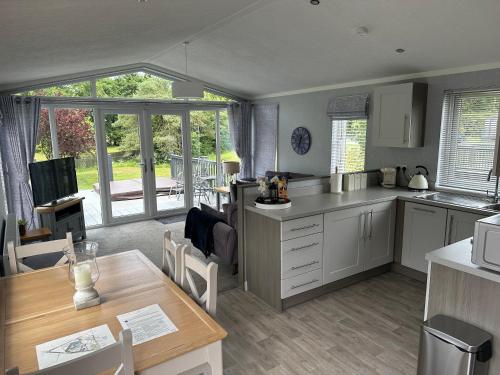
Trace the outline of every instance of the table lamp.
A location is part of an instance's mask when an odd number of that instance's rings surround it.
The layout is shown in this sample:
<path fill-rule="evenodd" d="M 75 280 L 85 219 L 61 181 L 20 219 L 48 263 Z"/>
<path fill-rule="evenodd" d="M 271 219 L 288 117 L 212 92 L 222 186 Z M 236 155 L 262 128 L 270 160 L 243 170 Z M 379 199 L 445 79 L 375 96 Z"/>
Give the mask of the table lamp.
<path fill-rule="evenodd" d="M 98 279 L 100 274 L 96 260 L 96 256 L 98 245 L 96 242 L 88 241 L 83 241 L 73 244 L 71 248 L 66 248 L 65 253 L 69 261 L 69 279 L 74 285 L 76 291 L 73 297 L 74 307 L 78 310 L 100 304 L 100 297 L 94 286 Z"/>
<path fill-rule="evenodd" d="M 223 164 L 223 173 L 226 175 L 230 175 L 231 177 L 231 183 L 235 183 L 236 181 L 235 175 L 239 173 L 240 171 L 240 166 L 239 162 L 235 161 L 225 161 L 221 164 Z"/>

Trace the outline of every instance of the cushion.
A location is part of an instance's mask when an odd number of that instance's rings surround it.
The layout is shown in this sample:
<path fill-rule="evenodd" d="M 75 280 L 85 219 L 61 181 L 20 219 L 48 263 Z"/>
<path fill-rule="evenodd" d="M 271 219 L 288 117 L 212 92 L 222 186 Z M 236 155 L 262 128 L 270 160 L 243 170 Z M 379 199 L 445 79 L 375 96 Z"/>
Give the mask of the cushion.
<path fill-rule="evenodd" d="M 225 222 L 227 221 L 226 214 L 223 212 L 218 211 L 210 206 L 207 205 L 203 203 L 200 203 L 200 205 L 201 211 L 202 211 L 220 219 L 224 221 Z"/>
<path fill-rule="evenodd" d="M 223 206 L 223 210 L 226 216 L 226 220 L 227 224 L 231 226 L 233 228 L 237 229 L 237 225 L 238 221 L 237 222 L 238 217 L 237 212 L 237 203 L 232 203 L 228 204 L 224 204 Z"/>

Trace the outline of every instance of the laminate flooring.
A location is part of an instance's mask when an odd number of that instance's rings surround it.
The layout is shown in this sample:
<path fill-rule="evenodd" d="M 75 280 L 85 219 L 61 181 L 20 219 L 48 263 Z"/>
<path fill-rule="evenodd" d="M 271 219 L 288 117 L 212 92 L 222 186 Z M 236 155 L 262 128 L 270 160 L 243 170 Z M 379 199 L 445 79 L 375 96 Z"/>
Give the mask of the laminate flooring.
<path fill-rule="evenodd" d="M 322 296 L 279 313 L 253 295 L 237 288 L 218 295 L 217 319 L 230 334 L 223 340 L 224 374 L 229 375 L 252 374 L 346 374 L 415 374 L 418 354 L 419 329 L 423 316 L 425 293 L 425 284 L 395 273 L 387 273 Z"/>

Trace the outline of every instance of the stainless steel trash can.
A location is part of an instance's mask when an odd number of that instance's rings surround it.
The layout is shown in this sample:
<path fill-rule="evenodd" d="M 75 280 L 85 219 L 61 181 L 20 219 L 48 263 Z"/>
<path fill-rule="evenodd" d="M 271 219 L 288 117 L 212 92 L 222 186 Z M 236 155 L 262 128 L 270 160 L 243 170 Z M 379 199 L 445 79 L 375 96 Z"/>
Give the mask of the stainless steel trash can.
<path fill-rule="evenodd" d="M 442 315 L 437 315 L 423 323 L 421 330 L 420 344 L 417 375 L 483 375 L 488 374 L 489 359 L 491 358 L 492 352 L 491 342 L 492 336 L 483 330 L 469 324 L 453 318 Z"/>

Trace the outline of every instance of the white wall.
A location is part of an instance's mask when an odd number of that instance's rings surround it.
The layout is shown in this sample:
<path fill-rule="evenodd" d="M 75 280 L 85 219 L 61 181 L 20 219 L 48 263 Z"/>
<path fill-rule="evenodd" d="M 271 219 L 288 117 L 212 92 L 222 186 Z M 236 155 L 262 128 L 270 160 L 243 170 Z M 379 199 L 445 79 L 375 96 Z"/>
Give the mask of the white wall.
<path fill-rule="evenodd" d="M 259 100 L 255 102 L 275 102 L 280 104 L 278 135 L 278 170 L 317 174 L 318 175 L 328 175 L 330 171 L 331 122 L 326 113 L 328 101 L 332 96 L 367 92 L 371 94 L 375 86 L 364 86 L 287 96 Z M 405 164 L 412 168 L 419 164 L 423 164 L 429 168 L 432 182 L 436 177 L 440 131 L 442 103 L 444 91 L 450 89 L 491 88 L 500 88 L 500 69 L 442 76 L 416 80 L 420 82 L 425 82 L 429 84 L 424 147 L 416 149 L 402 149 L 371 146 L 371 119 L 368 120 L 368 128 L 366 158 L 366 169 L 372 169 L 399 164 Z M 300 156 L 293 151 L 290 145 L 290 139 L 292 131 L 296 126 L 305 126 L 311 131 L 312 141 L 311 149 L 306 155 Z"/>

